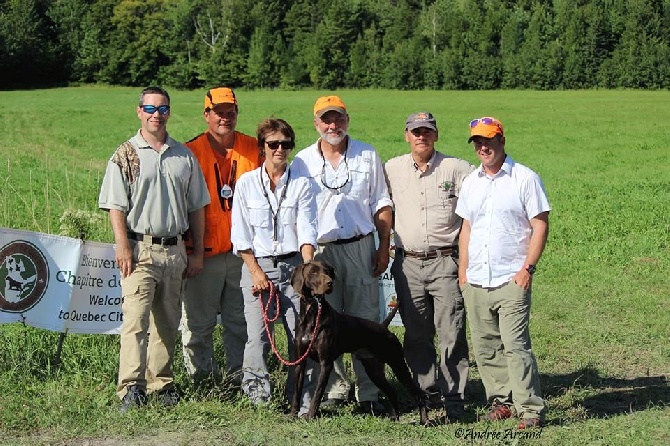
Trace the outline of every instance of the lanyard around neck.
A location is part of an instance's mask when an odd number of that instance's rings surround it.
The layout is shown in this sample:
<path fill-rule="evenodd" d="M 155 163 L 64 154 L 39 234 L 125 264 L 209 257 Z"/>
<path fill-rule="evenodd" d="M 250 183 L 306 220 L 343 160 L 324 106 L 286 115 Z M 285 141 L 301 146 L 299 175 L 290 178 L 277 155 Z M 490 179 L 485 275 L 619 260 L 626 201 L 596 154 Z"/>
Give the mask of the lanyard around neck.
<path fill-rule="evenodd" d="M 281 206 L 286 196 L 290 179 L 291 173 L 290 169 L 288 169 L 287 178 L 282 193 L 278 202 L 276 213 L 274 210 L 270 201 L 268 192 L 267 192 L 263 181 L 262 174 L 264 168 L 262 165 L 259 171 L 259 178 L 262 190 L 263 193 L 268 203 L 273 219 L 273 241 L 278 243 L 278 219 L 280 211 Z"/>

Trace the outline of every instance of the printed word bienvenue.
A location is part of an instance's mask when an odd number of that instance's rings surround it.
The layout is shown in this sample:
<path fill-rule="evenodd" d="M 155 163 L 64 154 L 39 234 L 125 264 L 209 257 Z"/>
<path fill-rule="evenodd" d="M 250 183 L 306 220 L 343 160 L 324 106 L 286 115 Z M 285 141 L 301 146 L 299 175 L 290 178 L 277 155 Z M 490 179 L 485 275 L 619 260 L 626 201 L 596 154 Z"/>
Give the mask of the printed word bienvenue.
<path fill-rule="evenodd" d="M 80 266 L 89 267 L 111 269 L 118 269 L 116 261 L 112 259 L 104 258 L 95 258 L 87 255 L 83 255 L 82 260 Z"/>

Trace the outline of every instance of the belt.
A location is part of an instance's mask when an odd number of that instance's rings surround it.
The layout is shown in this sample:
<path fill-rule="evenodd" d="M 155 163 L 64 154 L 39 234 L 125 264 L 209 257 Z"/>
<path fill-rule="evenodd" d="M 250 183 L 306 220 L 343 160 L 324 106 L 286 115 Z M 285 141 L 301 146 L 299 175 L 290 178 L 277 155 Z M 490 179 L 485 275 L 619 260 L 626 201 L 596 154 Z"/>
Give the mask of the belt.
<path fill-rule="evenodd" d="M 184 240 L 184 236 L 182 235 L 170 237 L 157 237 L 145 234 L 135 233 L 137 232 L 127 231 L 128 239 L 139 241 L 146 243 L 157 245 L 166 246 L 170 246 L 177 245 L 179 240 Z"/>
<path fill-rule="evenodd" d="M 416 258 L 422 260 L 426 260 L 433 259 L 445 256 L 450 256 L 457 252 L 457 246 L 450 246 L 427 251 L 409 251 L 402 248 L 396 248 L 396 254 L 400 254 L 406 257 Z"/>
<path fill-rule="evenodd" d="M 323 243 L 319 243 L 319 245 L 323 246 L 331 244 L 338 245 L 342 245 L 352 243 L 363 239 L 371 234 L 372 233 L 367 233 L 369 234 L 362 235 L 358 235 L 350 238 L 344 239 L 340 239 L 329 242 Z"/>
<path fill-rule="evenodd" d="M 273 261 L 273 266 L 276 268 L 279 261 L 283 261 L 294 257 L 299 253 L 297 252 L 291 252 L 289 253 L 280 255 L 272 256 L 267 256 L 259 257 L 259 259 L 272 259 Z"/>

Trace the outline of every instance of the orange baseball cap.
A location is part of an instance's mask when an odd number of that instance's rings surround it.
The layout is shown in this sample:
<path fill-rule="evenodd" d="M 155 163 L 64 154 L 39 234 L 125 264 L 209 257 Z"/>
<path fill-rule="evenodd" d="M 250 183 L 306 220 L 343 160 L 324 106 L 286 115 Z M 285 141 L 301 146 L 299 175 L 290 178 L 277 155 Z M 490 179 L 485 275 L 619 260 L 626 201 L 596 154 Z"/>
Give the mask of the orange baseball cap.
<path fill-rule="evenodd" d="M 225 87 L 218 87 L 210 89 L 206 94 L 204 101 L 204 108 L 205 110 L 213 108 L 220 104 L 224 104 L 226 103 L 233 104 L 237 107 L 238 103 L 235 94 L 232 89 Z"/>
<path fill-rule="evenodd" d="M 346 106 L 338 96 L 324 96 L 317 99 L 314 108 L 314 115 L 319 118 L 328 111 L 336 111 L 342 114 L 346 114 Z"/>
<path fill-rule="evenodd" d="M 485 138 L 492 138 L 496 135 L 504 136 L 503 124 L 497 119 L 490 117 L 483 117 L 475 119 L 470 122 L 470 133 L 471 135 L 467 142 L 472 142 L 473 137 L 477 136 L 481 136 Z"/>

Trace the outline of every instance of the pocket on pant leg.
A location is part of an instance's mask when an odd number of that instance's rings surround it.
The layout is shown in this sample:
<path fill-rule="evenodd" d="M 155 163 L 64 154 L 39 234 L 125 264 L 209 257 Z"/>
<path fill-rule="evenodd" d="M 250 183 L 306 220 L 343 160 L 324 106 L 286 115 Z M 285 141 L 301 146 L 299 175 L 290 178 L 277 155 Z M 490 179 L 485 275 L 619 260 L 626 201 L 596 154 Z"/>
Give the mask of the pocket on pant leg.
<path fill-rule="evenodd" d="M 344 312 L 359 317 L 377 322 L 380 322 L 379 284 L 377 277 L 358 277 L 347 280 L 344 298 Z"/>

